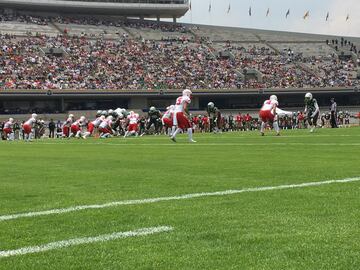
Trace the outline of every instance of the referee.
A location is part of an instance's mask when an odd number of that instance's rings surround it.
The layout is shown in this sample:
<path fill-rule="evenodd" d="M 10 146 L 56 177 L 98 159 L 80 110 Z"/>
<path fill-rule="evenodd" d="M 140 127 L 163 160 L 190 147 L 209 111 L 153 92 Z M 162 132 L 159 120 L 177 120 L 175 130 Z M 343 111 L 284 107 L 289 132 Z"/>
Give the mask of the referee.
<path fill-rule="evenodd" d="M 335 98 L 331 98 L 331 103 L 330 108 L 331 116 L 330 120 L 331 128 L 335 128 L 339 127 L 337 125 L 337 103 L 335 102 Z"/>

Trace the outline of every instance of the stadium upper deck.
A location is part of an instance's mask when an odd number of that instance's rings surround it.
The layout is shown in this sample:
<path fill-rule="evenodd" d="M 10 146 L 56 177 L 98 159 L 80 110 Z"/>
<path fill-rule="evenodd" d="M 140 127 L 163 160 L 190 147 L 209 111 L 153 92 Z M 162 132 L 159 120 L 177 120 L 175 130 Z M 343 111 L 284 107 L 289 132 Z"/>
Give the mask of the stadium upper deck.
<path fill-rule="evenodd" d="M 147 17 L 152 18 L 156 17 L 161 18 L 178 18 L 184 15 L 189 9 L 189 0 L 108 0 L 58 0 L 38 0 L 34 1 L 28 0 L 0 0 L 0 7 L 5 8 L 18 10 L 52 12 L 73 13 L 84 13 L 88 14 L 107 15 L 143 17 Z"/>
<path fill-rule="evenodd" d="M 161 23 L 137 20 L 109 20 L 90 17 L 40 17 L 24 15 L 0 15 L 0 44 L 2 49 L 0 59 L 3 67 L 0 73 L 0 88 L 5 89 L 95 89 L 162 90 L 190 88 L 195 89 L 259 89 L 351 87 L 359 86 L 359 39 L 246 29 Z"/>

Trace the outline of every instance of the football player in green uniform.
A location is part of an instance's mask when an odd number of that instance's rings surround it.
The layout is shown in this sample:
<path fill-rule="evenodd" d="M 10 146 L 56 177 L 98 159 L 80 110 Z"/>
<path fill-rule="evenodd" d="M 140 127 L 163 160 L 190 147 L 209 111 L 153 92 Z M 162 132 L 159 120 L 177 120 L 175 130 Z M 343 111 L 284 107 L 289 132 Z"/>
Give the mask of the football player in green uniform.
<path fill-rule="evenodd" d="M 126 119 L 129 114 L 126 109 L 120 108 L 118 108 L 115 110 L 110 111 L 114 119 L 112 128 L 116 131 L 117 135 L 121 135 L 121 136 L 125 134 L 125 130 L 122 123 L 124 119 Z"/>
<path fill-rule="evenodd" d="M 210 131 L 213 131 L 214 133 L 218 133 L 222 131 L 222 119 L 220 110 L 216 107 L 215 106 L 213 102 L 209 102 L 207 106 L 207 113 L 210 120 Z"/>
<path fill-rule="evenodd" d="M 344 116 L 345 118 L 344 117 L 345 121 L 345 125 L 346 129 L 348 127 L 350 127 L 350 113 L 347 111 L 346 111 Z"/>
<path fill-rule="evenodd" d="M 307 93 L 305 96 L 305 109 L 304 111 L 310 128 L 310 132 L 313 132 L 315 129 L 317 125 L 317 121 L 319 117 L 320 112 L 318 104 L 316 99 L 315 99 L 311 93 Z"/>
<path fill-rule="evenodd" d="M 155 134 L 159 134 L 161 129 L 161 116 L 162 118 L 160 111 L 158 110 L 153 106 L 149 108 L 148 117 L 146 128 L 145 131 L 141 136 L 145 134 L 149 134 L 149 131 L 152 125 L 154 125 L 155 130 Z"/>

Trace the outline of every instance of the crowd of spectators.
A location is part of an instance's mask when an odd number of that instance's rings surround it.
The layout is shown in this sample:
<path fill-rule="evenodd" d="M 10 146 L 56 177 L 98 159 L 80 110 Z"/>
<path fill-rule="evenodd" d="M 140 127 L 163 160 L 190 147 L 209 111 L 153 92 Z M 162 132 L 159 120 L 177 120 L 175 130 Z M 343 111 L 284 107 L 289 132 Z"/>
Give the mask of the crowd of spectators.
<path fill-rule="evenodd" d="M 357 67 L 359 63 L 356 63 L 352 60 L 341 60 L 336 58 L 335 55 L 330 55 L 327 57 L 313 57 L 303 58 L 302 62 L 308 65 L 309 68 L 314 72 L 318 74 L 318 79 L 313 81 L 313 85 L 317 87 L 334 86 L 346 87 L 353 86 L 359 81 L 356 79 L 357 73 Z"/>
<path fill-rule="evenodd" d="M 119 36 L 119 40 L 89 39 L 64 33 L 54 37 L 42 35 L 23 37 L 18 37 L 5 34 L 0 36 L 0 89 L 120 89 L 139 90 L 162 89 L 181 89 L 186 88 L 199 89 L 271 88 L 343 87 L 358 86 L 359 80 L 354 75 L 357 70 L 358 62 L 340 60 L 333 55 L 326 57 L 303 57 L 299 54 L 281 54 L 266 46 L 252 45 L 247 48 L 226 43 L 223 50 L 231 52 L 233 57 L 218 57 L 215 50 L 202 40 L 174 39 L 156 41 Z M 0 21 L 13 20 L 41 25 L 47 24 L 51 21 L 61 24 L 80 24 L 154 29 L 162 31 L 184 33 L 190 31 L 187 27 L 177 24 L 137 21 L 108 20 L 86 17 L 54 17 L 50 18 L 21 15 L 16 16 L 1 14 Z M 242 72 L 247 69 L 257 70 L 258 78 L 247 78 Z M 56 54 L 51 51 L 56 50 Z"/>
<path fill-rule="evenodd" d="M 7 89 L 163 89 L 178 89 L 189 87 L 193 89 L 200 88 L 236 88 L 239 81 L 234 63 L 228 60 L 211 58 L 209 48 L 199 43 L 195 44 L 181 44 L 169 42 L 140 41 L 128 39 L 123 39 L 118 41 L 90 40 L 83 38 L 77 38 L 60 35 L 56 37 L 28 37 L 22 39 L 7 35 L 0 35 L 0 44 L 1 48 L 0 57 L 0 87 Z M 45 47 L 60 48 L 64 51 L 62 55 L 44 54 L 40 49 Z"/>
<path fill-rule="evenodd" d="M 327 44 L 332 46 L 336 51 L 339 51 L 339 49 L 343 49 L 347 50 L 356 54 L 359 52 L 357 47 L 354 43 L 349 40 L 348 40 L 343 37 L 341 37 L 339 41 L 338 39 L 326 40 L 326 42 Z"/>
<path fill-rule="evenodd" d="M 360 64 L 360 62 L 355 63 L 351 60 L 346 61 L 338 59 L 335 55 L 330 55 L 326 57 L 304 57 L 300 54 L 277 53 L 268 47 L 254 46 L 248 48 L 225 45 L 226 49 L 232 52 L 235 56 L 235 66 L 241 69 L 255 69 L 263 75 L 261 80 L 253 79 L 246 81 L 242 84 L 242 87 L 251 88 L 300 88 L 323 87 L 347 87 L 359 85 L 359 81 L 356 77 L 357 66 Z M 299 64 L 305 64 L 309 69 L 305 69 Z"/>
<path fill-rule="evenodd" d="M 23 15 L 18 15 L 10 14 L 0 13 L 0 22 L 16 22 L 33 24 L 40 25 L 48 25 L 50 21 L 50 19 L 46 17 L 37 16 Z"/>

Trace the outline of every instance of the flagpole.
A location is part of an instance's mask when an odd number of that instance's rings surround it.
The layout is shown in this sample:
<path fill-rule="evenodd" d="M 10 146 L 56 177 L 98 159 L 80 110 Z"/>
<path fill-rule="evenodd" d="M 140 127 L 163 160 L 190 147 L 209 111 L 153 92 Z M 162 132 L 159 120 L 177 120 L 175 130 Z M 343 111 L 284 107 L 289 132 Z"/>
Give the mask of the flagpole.
<path fill-rule="evenodd" d="M 248 12 L 248 14 L 250 18 L 249 17 L 250 21 L 250 28 L 252 28 L 252 8 L 250 5 Z"/>
<path fill-rule="evenodd" d="M 193 19 L 192 8 L 192 4 L 190 1 L 190 11 L 191 21 L 191 25 L 193 23 Z"/>
<path fill-rule="evenodd" d="M 212 8 L 212 4 L 210 0 L 208 12 L 209 12 L 209 22 L 210 20 L 209 25 L 212 25 L 212 13 L 211 15 Z"/>
<path fill-rule="evenodd" d="M 326 22 L 325 20 L 327 30 L 327 34 L 330 34 L 330 20 L 329 11 L 326 16 Z"/>

